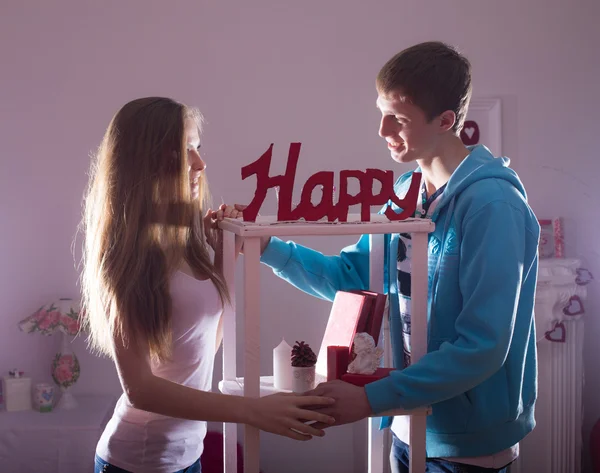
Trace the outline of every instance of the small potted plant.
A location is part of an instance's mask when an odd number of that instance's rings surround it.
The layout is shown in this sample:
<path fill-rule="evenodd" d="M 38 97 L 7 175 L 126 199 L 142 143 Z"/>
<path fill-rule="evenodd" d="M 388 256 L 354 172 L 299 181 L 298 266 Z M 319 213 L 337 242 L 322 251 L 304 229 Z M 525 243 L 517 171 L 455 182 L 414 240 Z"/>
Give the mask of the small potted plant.
<path fill-rule="evenodd" d="M 315 378 L 315 366 L 317 361 L 317 357 L 309 345 L 303 341 L 297 342 L 292 349 L 291 357 L 292 371 L 292 391 L 296 393 L 303 393 L 314 388 Z"/>

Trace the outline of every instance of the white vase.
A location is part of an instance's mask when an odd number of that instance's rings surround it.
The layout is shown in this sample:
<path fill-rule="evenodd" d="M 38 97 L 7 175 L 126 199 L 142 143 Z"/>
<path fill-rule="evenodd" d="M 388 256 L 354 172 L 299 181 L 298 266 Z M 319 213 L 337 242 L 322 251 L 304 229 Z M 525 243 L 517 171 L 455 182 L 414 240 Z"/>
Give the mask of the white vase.
<path fill-rule="evenodd" d="M 292 391 L 295 393 L 303 393 L 314 389 L 315 379 L 315 366 L 310 367 L 292 367 Z"/>
<path fill-rule="evenodd" d="M 52 371 L 53 379 L 60 388 L 62 394 L 56 408 L 68 410 L 78 407 L 78 403 L 70 391 L 71 386 L 77 381 L 80 375 L 80 366 L 77 358 L 71 348 L 70 341 L 66 333 L 62 333 L 61 350 L 58 352 L 52 365 Z"/>

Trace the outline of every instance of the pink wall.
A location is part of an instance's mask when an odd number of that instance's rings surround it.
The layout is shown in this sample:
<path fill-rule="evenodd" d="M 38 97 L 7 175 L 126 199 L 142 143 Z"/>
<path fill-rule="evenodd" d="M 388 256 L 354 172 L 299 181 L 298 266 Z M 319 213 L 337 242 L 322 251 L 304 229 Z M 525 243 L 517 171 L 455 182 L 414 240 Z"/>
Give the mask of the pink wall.
<path fill-rule="evenodd" d="M 77 296 L 77 273 L 71 247 L 79 217 L 90 152 L 98 143 L 111 116 L 126 100 L 145 95 L 166 95 L 200 106 L 207 118 L 204 151 L 216 200 L 247 202 L 250 197 L 250 185 L 240 182 L 239 167 L 254 160 L 274 141 L 278 169 L 282 169 L 289 141 L 303 141 L 299 180 L 321 169 L 393 167 L 386 150 L 376 133 L 378 121 L 373 83 L 378 68 L 395 52 L 415 42 L 438 38 L 459 45 L 474 63 L 475 95 L 503 97 L 504 149 L 525 182 L 534 208 L 540 216 L 564 215 L 568 255 L 581 257 L 600 278 L 598 199 L 593 186 L 600 173 L 596 141 L 600 97 L 597 88 L 600 3 L 588 0 L 568 2 L 528 1 L 480 2 L 470 1 L 288 2 L 216 2 L 147 0 L 134 2 L 36 2 L 6 2 L 0 9 L 0 221 L 2 236 L 0 240 L 0 372 L 16 366 L 30 371 L 37 380 L 47 377 L 49 359 L 59 341 L 16 332 L 16 322 L 52 297 Z M 299 338 L 318 344 L 329 306 L 293 290 L 264 271 L 273 295 L 264 302 L 265 317 L 273 328 L 262 332 L 264 373 L 270 370 L 269 351 L 285 335 L 289 342 Z M 600 329 L 600 291 L 592 289 L 588 300 L 586 412 L 586 432 L 600 413 L 600 375 L 597 364 Z M 75 344 L 84 369 L 75 391 L 119 392 L 118 382 L 110 362 L 86 355 L 83 340 Z M 292 471 L 288 465 L 306 464 L 306 447 L 264 435 L 264 471 Z M 332 471 L 318 467 L 352 439 L 352 430 L 342 429 L 311 445 L 312 471 Z M 302 240 L 331 252 L 352 240 Z M 346 455 L 335 463 L 351 472 L 352 459 Z M 285 305 L 286 321 L 278 314 Z"/>

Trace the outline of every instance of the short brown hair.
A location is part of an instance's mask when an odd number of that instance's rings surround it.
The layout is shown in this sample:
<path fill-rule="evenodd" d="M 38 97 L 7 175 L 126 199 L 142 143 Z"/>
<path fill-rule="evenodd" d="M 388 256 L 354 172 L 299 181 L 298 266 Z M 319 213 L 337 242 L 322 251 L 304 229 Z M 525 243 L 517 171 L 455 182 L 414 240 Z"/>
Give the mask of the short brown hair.
<path fill-rule="evenodd" d="M 467 112 L 472 92 L 471 79 L 471 66 L 468 60 L 453 47 L 441 42 L 425 42 L 410 47 L 400 52 L 390 59 L 382 68 L 377 76 L 376 86 L 379 93 L 385 95 L 396 92 L 400 92 L 423 110 L 429 121 L 447 110 L 453 111 L 456 116 L 456 122 L 452 130 L 458 134 L 462 128 Z"/>

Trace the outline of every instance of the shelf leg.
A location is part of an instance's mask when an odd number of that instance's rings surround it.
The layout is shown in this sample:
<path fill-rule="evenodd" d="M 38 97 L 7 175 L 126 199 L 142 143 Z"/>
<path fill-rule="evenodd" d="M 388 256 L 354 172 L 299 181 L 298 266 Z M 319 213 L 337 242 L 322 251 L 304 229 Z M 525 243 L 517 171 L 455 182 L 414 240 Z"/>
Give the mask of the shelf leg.
<path fill-rule="evenodd" d="M 259 397 L 260 393 L 260 285 L 259 281 L 260 275 L 260 237 L 246 237 L 244 243 L 244 315 L 245 319 L 244 362 L 244 396 Z M 260 449 L 259 429 L 245 424 L 244 429 L 244 473 L 259 473 Z"/>
<path fill-rule="evenodd" d="M 235 297 L 235 234 L 224 230 L 223 235 L 223 269 L 224 277 L 228 287 L 231 299 L 231 306 L 225 305 L 223 316 L 223 380 L 231 380 L 236 378 L 236 320 Z M 223 452 L 224 458 L 225 473 L 237 473 L 237 424 L 229 423 L 223 423 L 224 448 Z"/>
<path fill-rule="evenodd" d="M 412 311 L 411 324 L 411 362 L 415 363 L 427 353 L 427 315 L 428 287 L 428 233 L 412 233 L 411 289 L 411 307 Z M 424 473 L 426 468 L 426 415 L 413 415 L 410 419 L 410 473 Z"/>

